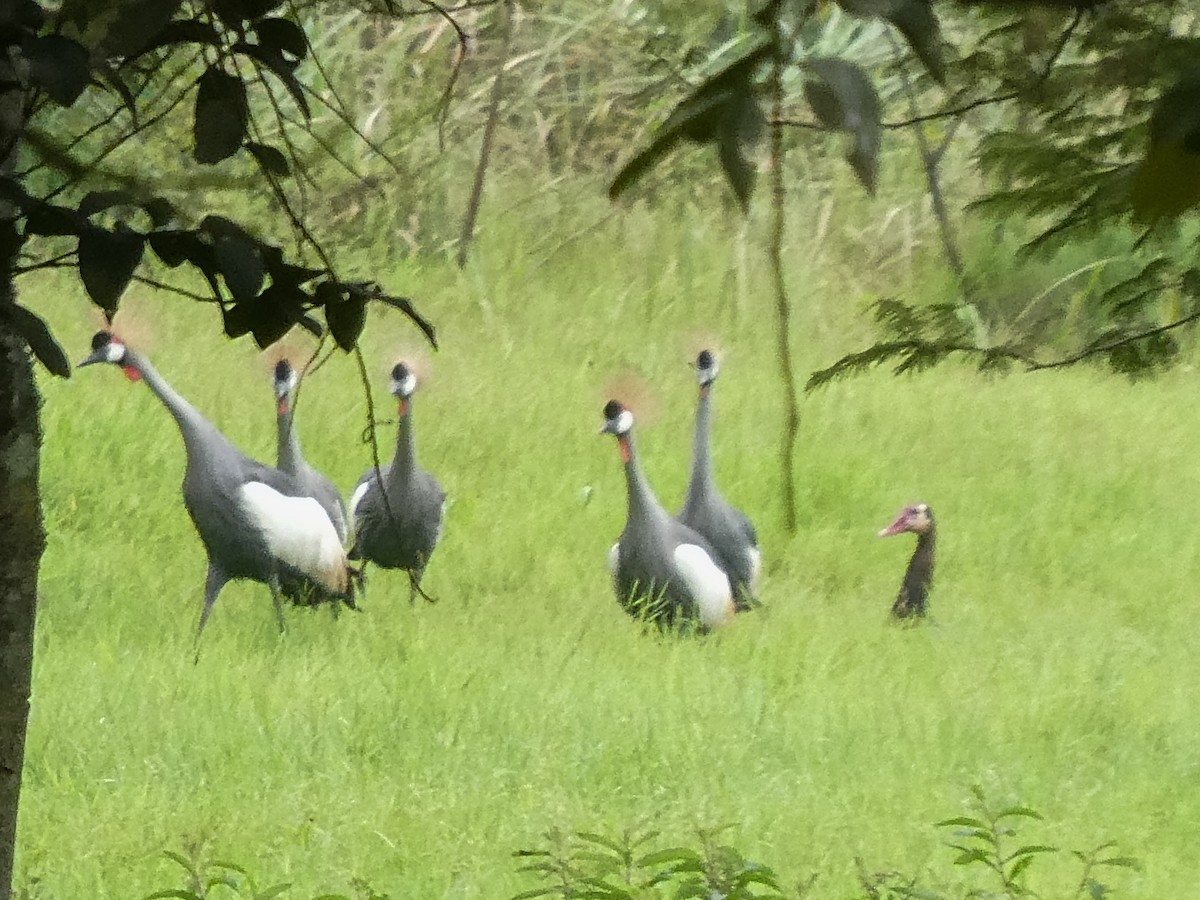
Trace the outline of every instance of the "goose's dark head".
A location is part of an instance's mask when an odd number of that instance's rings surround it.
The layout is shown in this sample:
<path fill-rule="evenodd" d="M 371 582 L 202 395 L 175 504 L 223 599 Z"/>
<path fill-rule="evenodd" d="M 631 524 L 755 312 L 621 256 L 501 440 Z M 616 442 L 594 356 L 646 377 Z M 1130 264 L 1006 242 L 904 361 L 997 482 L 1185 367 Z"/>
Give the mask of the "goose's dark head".
<path fill-rule="evenodd" d="M 631 430 L 633 423 L 633 414 L 619 402 L 611 399 L 603 408 L 604 422 L 599 434 L 611 434 L 618 437 L 624 436 Z"/>
<path fill-rule="evenodd" d="M 702 390 L 710 387 L 717 377 L 719 368 L 715 355 L 709 350 L 705 349 L 698 354 L 695 367 L 699 384 Z"/>
<path fill-rule="evenodd" d="M 919 503 L 905 507 L 891 524 L 879 532 L 879 537 L 886 537 L 908 532 L 924 535 L 934 529 L 934 518 L 931 510 L 927 504 Z"/>

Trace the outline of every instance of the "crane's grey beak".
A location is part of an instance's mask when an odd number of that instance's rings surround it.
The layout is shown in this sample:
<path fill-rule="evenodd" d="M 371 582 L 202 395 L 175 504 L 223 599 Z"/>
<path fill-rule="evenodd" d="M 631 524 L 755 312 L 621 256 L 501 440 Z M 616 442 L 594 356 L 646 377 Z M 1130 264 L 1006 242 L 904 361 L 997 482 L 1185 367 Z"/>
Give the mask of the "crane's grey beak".
<path fill-rule="evenodd" d="M 76 365 L 77 368 L 100 363 L 108 362 L 106 353 L 107 347 L 105 347 L 94 351 L 87 357 Z"/>

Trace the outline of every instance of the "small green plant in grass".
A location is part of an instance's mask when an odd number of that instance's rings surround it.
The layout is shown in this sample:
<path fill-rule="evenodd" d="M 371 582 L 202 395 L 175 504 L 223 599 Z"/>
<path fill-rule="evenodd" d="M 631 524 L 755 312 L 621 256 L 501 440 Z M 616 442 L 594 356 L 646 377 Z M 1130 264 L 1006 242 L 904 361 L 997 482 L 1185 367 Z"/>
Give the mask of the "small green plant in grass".
<path fill-rule="evenodd" d="M 291 883 L 277 883 L 261 889 L 246 868 L 234 863 L 217 861 L 205 862 L 197 851 L 190 857 L 173 851 L 164 851 L 164 856 L 182 868 L 186 879 L 186 887 L 162 889 L 146 896 L 143 900 L 214 900 L 236 897 L 251 900 L 269 900 L 283 896 L 291 887 Z M 337 893 L 322 893 L 313 900 L 390 900 L 390 895 L 378 892 L 362 878 L 356 878 L 351 881 L 352 895 Z"/>
<path fill-rule="evenodd" d="M 527 861 L 518 869 L 539 879 L 543 885 L 517 894 L 512 900 L 530 900 L 541 897 L 557 897 L 572 900 L 599 898 L 603 900 L 655 900 L 659 898 L 702 898 L 706 900 L 765 900 L 784 897 L 773 870 L 746 859 L 737 849 L 716 840 L 722 829 L 700 832 L 700 847 L 660 846 L 656 830 L 640 833 L 628 829 L 618 838 L 591 832 L 577 832 L 571 836 L 558 831 L 548 833 L 549 848 L 519 851 L 513 855 Z"/>
<path fill-rule="evenodd" d="M 246 898 L 250 900 L 269 900 L 280 896 L 291 887 L 290 883 L 278 883 L 261 889 L 246 869 L 234 863 L 218 861 L 205 862 L 196 855 L 191 858 L 179 853 L 167 850 L 163 855 L 180 866 L 184 871 L 187 881 L 187 887 L 160 890 L 146 896 L 143 900 L 166 900 L 171 897 L 177 900 L 206 900 L 225 896 Z"/>
<path fill-rule="evenodd" d="M 1113 895 L 1115 889 L 1099 880 L 1098 873 L 1105 868 L 1140 869 L 1139 861 L 1134 858 L 1117 854 L 1115 842 L 1106 842 L 1089 851 L 1070 851 L 1083 867 L 1079 880 L 1068 893 L 1035 891 L 1028 884 L 1028 874 L 1038 859 L 1063 852 L 1058 848 L 1040 843 L 1026 843 L 1017 835 L 1020 822 L 1043 821 L 1042 815 L 1032 808 L 1019 804 L 998 809 L 990 803 L 979 785 L 971 788 L 973 813 L 937 822 L 935 827 L 952 830 L 947 845 L 956 852 L 953 865 L 985 870 L 991 883 L 986 889 L 962 886 L 951 894 L 921 885 L 916 877 L 897 871 L 870 873 L 859 863 L 860 900 L 950 900 L 953 896 L 978 900 L 1014 900 L 1027 897 L 1061 897 L 1065 900 L 1099 900 Z"/>

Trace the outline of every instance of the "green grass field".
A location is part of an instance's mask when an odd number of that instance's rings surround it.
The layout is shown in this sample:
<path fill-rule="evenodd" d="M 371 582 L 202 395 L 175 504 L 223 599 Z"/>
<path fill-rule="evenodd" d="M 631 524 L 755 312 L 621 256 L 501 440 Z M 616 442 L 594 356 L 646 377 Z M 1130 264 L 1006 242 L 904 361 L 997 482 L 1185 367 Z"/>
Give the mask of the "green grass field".
<path fill-rule="evenodd" d="M 1145 869 L 1113 880 L 1131 896 L 1194 897 L 1200 796 L 1194 615 L 1200 568 L 1197 381 L 1189 370 L 1136 386 L 1092 370 L 986 379 L 952 366 L 917 377 L 866 376 L 805 397 L 798 458 L 800 533 L 783 532 L 777 480 L 778 401 L 768 289 L 754 270 L 736 291 L 736 255 L 717 228 L 655 219 L 640 209 L 549 256 L 516 231 L 486 238 L 466 275 L 433 261 L 400 265 L 388 287 L 412 295 L 439 325 L 443 346 L 415 403 L 420 455 L 452 497 L 445 535 L 425 581 L 440 603 L 409 608 L 404 575 L 374 571 L 363 616 L 290 611 L 288 635 L 279 638 L 265 587 L 238 583 L 220 597 L 196 667 L 189 652 L 201 601 L 204 556 L 179 499 L 184 452 L 173 423 L 149 392 L 108 367 L 44 382 L 44 493 L 50 541 L 42 572 L 34 693 L 21 814 L 18 881 L 32 898 L 135 898 L 182 882 L 162 849 L 242 863 L 265 881 L 293 881 L 292 898 L 348 890 L 356 877 L 394 898 L 502 898 L 534 885 L 514 872 L 513 850 L 541 845 L 545 830 L 654 826 L 679 843 L 703 827 L 733 823 L 728 840 L 790 881 L 818 872 L 816 897 L 852 896 L 856 855 L 869 866 L 955 877 L 932 821 L 958 814 L 974 782 L 999 802 L 1022 800 L 1048 816 L 1028 837 L 1082 849 L 1114 837 Z M 624 488 L 613 441 L 596 435 L 613 376 L 650 386 L 639 402 L 639 450 L 662 502 L 677 508 L 686 482 L 695 387 L 687 362 L 700 334 L 717 335 L 725 358 L 717 391 L 716 459 L 722 490 L 756 520 L 765 553 L 765 608 L 710 639 L 674 641 L 644 634 L 617 609 L 604 559 L 624 522 Z M 213 310 L 138 293 L 154 339 L 148 353 L 166 377 L 252 456 L 273 455 L 273 405 L 265 367 L 248 342 L 224 342 Z M 832 267 L 800 236 L 792 249 L 798 365 L 804 373 L 861 344 L 860 299 L 875 289 L 912 289 L 919 271 L 865 256 Z M 306 455 L 348 491 L 370 460 L 355 365 L 339 355 L 303 387 L 297 415 Z M 940 521 L 939 562 L 928 627 L 897 629 L 887 617 L 912 541 L 874 537 L 902 504 L 927 500 Z M 92 328 L 74 281 L 25 283 L 26 299 L 48 313 L 72 359 L 83 358 Z M 364 345 L 384 415 L 386 368 L 419 337 L 397 313 L 373 318 Z M 1050 862 L 1038 882 L 1052 896 L 1071 894 L 1074 868 Z M 379 431 L 385 456 L 394 431 Z"/>

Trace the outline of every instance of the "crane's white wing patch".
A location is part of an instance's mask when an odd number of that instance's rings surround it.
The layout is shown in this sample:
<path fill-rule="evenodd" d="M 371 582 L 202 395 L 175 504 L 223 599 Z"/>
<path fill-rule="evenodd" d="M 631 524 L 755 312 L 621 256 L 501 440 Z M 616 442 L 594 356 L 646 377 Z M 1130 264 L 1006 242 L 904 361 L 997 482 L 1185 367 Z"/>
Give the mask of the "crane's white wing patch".
<path fill-rule="evenodd" d="M 346 556 L 336 530 L 328 515 L 317 500 L 307 497 L 287 497 L 264 483 L 252 481 L 241 486 L 242 507 L 263 535 L 272 555 L 333 591 L 345 590 Z"/>
<path fill-rule="evenodd" d="M 749 582 L 749 586 L 752 594 L 758 596 L 760 586 L 762 565 L 761 558 L 761 552 L 757 546 L 750 546 L 745 551 L 749 566 L 750 575 Z"/>
<path fill-rule="evenodd" d="M 369 478 L 357 487 L 355 489 L 350 498 L 350 514 L 352 518 L 356 518 L 358 506 L 372 484 L 373 479 Z"/>
<path fill-rule="evenodd" d="M 690 590 L 696 602 L 701 622 L 708 627 L 719 627 L 731 619 L 734 611 L 731 586 L 727 575 L 717 565 L 703 548 L 694 544 L 683 543 L 676 547 L 673 554 L 676 567 L 682 579 Z"/>

